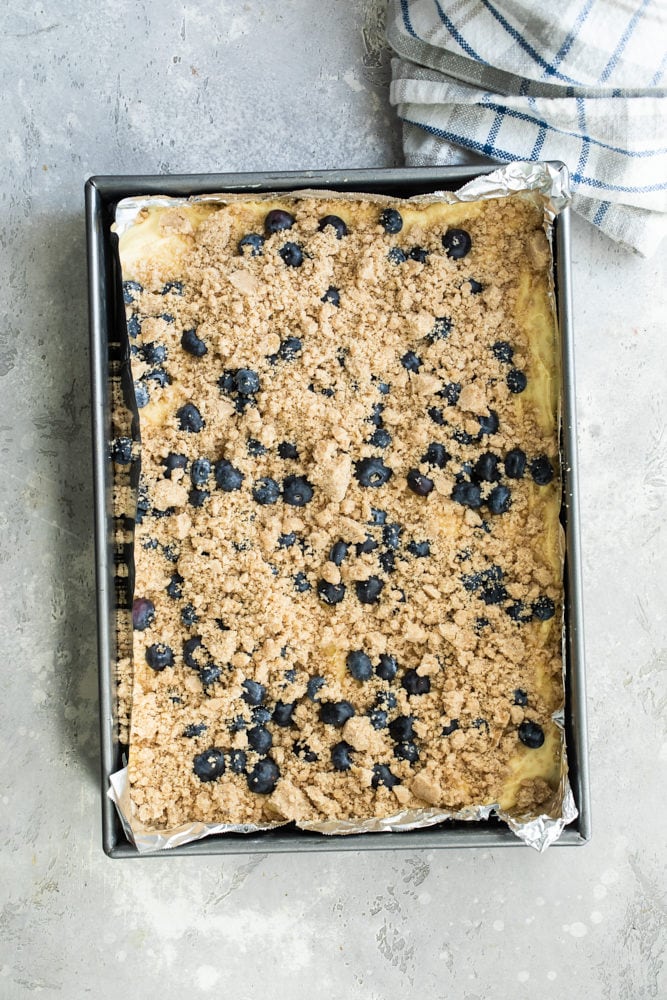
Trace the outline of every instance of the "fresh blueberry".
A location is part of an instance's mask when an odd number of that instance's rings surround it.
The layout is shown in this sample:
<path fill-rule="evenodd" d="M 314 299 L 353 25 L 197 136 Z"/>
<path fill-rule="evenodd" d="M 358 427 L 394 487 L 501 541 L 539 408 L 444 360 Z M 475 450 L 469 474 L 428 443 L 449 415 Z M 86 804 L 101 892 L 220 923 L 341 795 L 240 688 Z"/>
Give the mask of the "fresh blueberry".
<path fill-rule="evenodd" d="M 313 751 L 307 743 L 301 740 L 296 740 L 293 744 L 293 751 L 296 756 L 299 757 L 308 763 L 313 763 L 318 761 L 319 759 L 318 755 Z"/>
<path fill-rule="evenodd" d="M 541 596 L 532 603 L 532 610 L 535 617 L 541 621 L 546 621 L 555 616 L 555 606 L 553 601 L 547 596 Z"/>
<path fill-rule="evenodd" d="M 523 392 L 527 385 L 527 377 L 523 372 L 517 369 L 512 369 L 507 373 L 506 382 L 509 389 L 513 394 L 518 394 Z"/>
<path fill-rule="evenodd" d="M 347 555 L 349 550 L 349 544 L 340 539 L 339 541 L 335 542 L 330 551 L 329 555 L 329 559 L 335 566 L 340 566 Z"/>
<path fill-rule="evenodd" d="M 317 584 L 317 591 L 320 598 L 323 602 L 329 605 L 335 605 L 341 602 L 345 595 L 346 589 L 345 585 L 341 583 L 336 585 L 324 580 L 319 580 Z"/>
<path fill-rule="evenodd" d="M 336 307 L 340 307 L 340 296 L 339 289 L 333 286 L 329 286 L 321 299 L 322 302 L 329 303 Z"/>
<path fill-rule="evenodd" d="M 429 333 L 426 338 L 429 342 L 433 343 L 438 340 L 446 339 L 451 331 L 452 327 L 452 321 L 450 317 L 436 317 L 433 329 Z"/>
<path fill-rule="evenodd" d="M 187 456 L 170 452 L 162 462 L 162 464 L 166 470 L 164 474 L 165 478 L 172 479 L 171 473 L 177 469 L 185 469 L 187 465 Z"/>
<path fill-rule="evenodd" d="M 398 549 L 400 546 L 400 539 L 403 528 L 401 524 L 397 523 L 390 523 L 383 526 L 382 536 L 384 544 L 390 549 Z"/>
<path fill-rule="evenodd" d="M 280 535 L 278 539 L 278 548 L 288 548 L 295 544 L 297 536 L 293 531 L 289 533 Z"/>
<path fill-rule="evenodd" d="M 372 536 L 367 534 L 364 542 L 356 544 L 355 549 L 357 555 L 369 553 L 378 548 L 378 543 Z"/>
<path fill-rule="evenodd" d="M 416 735 L 413 728 L 414 716 L 397 716 L 389 725 L 389 731 L 393 740 L 397 742 L 412 741 Z"/>
<path fill-rule="evenodd" d="M 501 514 L 507 512 L 511 505 L 511 493 L 508 487 L 503 485 L 498 485 L 491 490 L 485 502 L 492 514 Z"/>
<path fill-rule="evenodd" d="M 442 389 L 438 391 L 437 395 L 446 400 L 449 406 L 455 406 L 457 403 L 463 386 L 459 383 L 452 382 L 444 385 Z"/>
<path fill-rule="evenodd" d="M 431 442 L 428 447 L 426 453 L 422 456 L 421 461 L 432 466 L 442 469 L 451 457 L 442 444 L 437 442 Z"/>
<path fill-rule="evenodd" d="M 190 433 L 199 433 L 203 428 L 205 423 L 197 407 L 192 403 L 186 403 L 175 412 L 179 422 L 179 430 Z"/>
<path fill-rule="evenodd" d="M 146 661 L 151 668 L 157 672 L 161 671 L 168 666 L 173 666 L 174 662 L 174 657 L 172 649 L 164 644 L 154 644 L 147 648 L 145 655 Z"/>
<path fill-rule="evenodd" d="M 296 702 L 286 703 L 277 700 L 273 713 L 272 719 L 275 724 L 281 727 L 290 727 L 293 723 L 292 717 L 296 706 Z"/>
<path fill-rule="evenodd" d="M 295 445 L 288 442 L 281 442 L 278 446 L 278 454 L 281 459 L 288 459 L 297 460 L 299 457 L 298 449 Z"/>
<path fill-rule="evenodd" d="M 339 217 L 335 215 L 328 215 L 319 220 L 318 229 L 323 232 L 327 227 L 331 227 L 334 229 L 336 237 L 339 241 L 344 236 L 348 234 L 348 230 L 344 221 Z"/>
<path fill-rule="evenodd" d="M 355 462 L 355 476 L 362 487 L 367 487 L 378 488 L 386 484 L 393 474 L 391 469 L 383 464 L 382 460 L 376 456 L 369 458 L 365 458 Z"/>
<path fill-rule="evenodd" d="M 426 557 L 430 555 L 430 545 L 429 541 L 424 541 L 418 542 L 413 540 L 408 543 L 407 548 L 408 552 L 414 556 L 420 558 Z"/>
<path fill-rule="evenodd" d="M 313 701 L 317 701 L 317 694 L 325 684 L 325 678 L 319 675 L 312 676 L 307 683 L 306 693 L 308 698 Z"/>
<path fill-rule="evenodd" d="M 368 655 L 361 650 L 353 650 L 347 653 L 346 661 L 346 665 L 349 672 L 357 681 L 368 681 L 372 675 L 372 664 Z"/>
<path fill-rule="evenodd" d="M 141 409 L 148 405 L 150 398 L 147 388 L 143 382 L 134 382 L 135 399 L 137 408 Z"/>
<path fill-rule="evenodd" d="M 374 403 L 371 414 L 367 419 L 368 422 L 373 424 L 375 427 L 379 428 L 383 426 L 382 412 L 384 411 L 385 407 L 383 403 Z"/>
<path fill-rule="evenodd" d="M 127 322 L 127 330 L 130 338 L 135 339 L 141 331 L 141 323 L 137 315 L 132 315 Z M 132 351 L 136 350 L 133 345 Z"/>
<path fill-rule="evenodd" d="M 429 255 L 429 251 L 424 248 L 419 246 L 414 246 L 409 252 L 409 257 L 410 259 L 420 263 L 425 264 Z"/>
<path fill-rule="evenodd" d="M 234 380 L 235 387 L 239 393 L 246 395 L 251 395 L 257 393 L 260 389 L 260 380 L 258 374 L 250 369 L 242 368 L 235 371 Z"/>
<path fill-rule="evenodd" d="M 269 236 L 277 232 L 289 229 L 295 224 L 295 217 L 286 211 L 278 209 L 273 209 L 267 215 L 264 223 L 265 233 Z"/>
<path fill-rule="evenodd" d="M 295 590 L 300 593 L 306 592 L 311 589 L 311 585 L 308 580 L 304 572 L 299 572 L 293 577 Z"/>
<path fill-rule="evenodd" d="M 202 357 L 207 353 L 208 349 L 206 344 L 203 340 L 199 338 L 194 328 L 184 330 L 181 339 L 181 346 L 184 351 L 195 357 Z"/>
<path fill-rule="evenodd" d="M 167 312 L 161 314 L 158 318 L 162 319 L 166 323 L 171 325 L 175 323 L 175 319 L 173 315 Z"/>
<path fill-rule="evenodd" d="M 143 286 L 137 281 L 128 280 L 123 282 L 123 297 L 125 304 L 130 304 L 136 301 L 136 296 L 143 291 Z"/>
<path fill-rule="evenodd" d="M 318 715 L 320 720 L 325 724 L 330 725 L 336 728 L 341 728 L 349 719 L 355 715 L 355 710 L 349 701 L 343 700 L 338 702 L 327 702 L 321 703 Z"/>
<path fill-rule="evenodd" d="M 396 694 L 390 690 L 382 689 L 377 692 L 376 699 L 376 704 L 385 706 L 387 710 L 393 710 L 397 704 Z"/>
<path fill-rule="evenodd" d="M 523 477 L 526 466 L 526 456 L 522 449 L 516 448 L 508 452 L 505 458 L 504 466 L 506 475 L 510 478 L 515 479 L 519 479 Z"/>
<path fill-rule="evenodd" d="M 146 598 L 135 598 L 133 602 L 132 611 L 132 620 L 134 629 L 140 631 L 144 631 L 153 623 L 155 616 L 155 607 L 152 601 Z"/>
<path fill-rule="evenodd" d="M 369 442 L 372 446 L 383 449 L 387 447 L 391 444 L 392 440 L 391 434 L 384 428 L 379 428 L 369 437 Z"/>
<path fill-rule="evenodd" d="M 235 774 L 245 774 L 247 766 L 247 757 L 245 751 L 238 749 L 231 749 L 228 752 L 230 770 Z"/>
<path fill-rule="evenodd" d="M 395 657 L 388 654 L 381 654 L 379 658 L 379 662 L 375 670 L 377 676 L 384 680 L 391 681 L 396 675 L 398 666 Z"/>
<path fill-rule="evenodd" d="M 125 465 L 130 463 L 132 459 L 132 447 L 133 443 L 131 438 L 125 437 L 119 437 L 112 441 L 110 449 L 112 460 L 117 464 Z"/>
<path fill-rule="evenodd" d="M 303 252 L 300 246 L 293 242 L 288 242 L 283 245 L 278 252 L 286 266 L 291 267 L 300 267 L 304 260 Z"/>
<path fill-rule="evenodd" d="M 162 296 L 172 293 L 178 296 L 182 296 L 184 291 L 183 283 L 179 281 L 168 281 L 163 287 L 161 294 Z"/>
<path fill-rule="evenodd" d="M 524 602 L 520 600 L 516 600 L 513 604 L 505 608 L 506 613 L 512 620 L 521 624 L 529 622 L 532 620 L 533 616 L 532 610 L 524 604 Z"/>
<path fill-rule="evenodd" d="M 391 390 L 391 386 L 387 383 L 383 382 L 379 382 L 376 387 L 378 391 L 381 395 L 385 395 L 389 394 Z"/>
<path fill-rule="evenodd" d="M 422 695 L 428 693 L 431 687 L 430 677 L 426 676 L 422 676 L 418 674 L 416 669 L 412 668 L 405 671 L 404 675 L 401 682 L 403 688 L 407 691 L 408 695 Z"/>
<path fill-rule="evenodd" d="M 396 209 L 386 208 L 381 213 L 379 221 L 386 233 L 391 235 L 399 233 L 402 229 L 403 225 L 403 220 L 401 215 Z"/>
<path fill-rule="evenodd" d="M 496 412 L 490 409 L 488 415 L 478 417 L 480 428 L 479 437 L 486 435 L 492 435 L 497 432 L 499 425 L 499 420 Z"/>
<path fill-rule="evenodd" d="M 200 487 L 205 485 L 211 473 L 211 462 L 206 458 L 198 458 L 193 462 L 191 467 L 190 476 L 193 486 Z"/>
<path fill-rule="evenodd" d="M 224 774 L 225 768 L 224 756 L 223 751 L 216 747 L 212 747 L 207 750 L 195 756 L 193 760 L 193 770 L 197 777 L 203 782 L 207 782 L 212 781 Z"/>
<path fill-rule="evenodd" d="M 386 523 L 387 515 L 385 511 L 374 508 L 371 508 L 371 521 L 368 523 L 375 525 L 383 525 Z"/>
<path fill-rule="evenodd" d="M 257 726 L 263 726 L 271 720 L 272 714 L 268 708 L 264 706 L 254 706 L 251 715 L 252 723 Z"/>
<path fill-rule="evenodd" d="M 247 442 L 247 450 L 249 455 L 255 457 L 265 454 L 267 449 L 259 440 L 250 437 Z"/>
<path fill-rule="evenodd" d="M 380 566 L 387 574 L 395 572 L 395 556 L 393 551 L 388 550 L 383 552 L 379 556 L 379 562 Z"/>
<path fill-rule="evenodd" d="M 529 720 L 524 720 L 520 725 L 518 729 L 518 736 L 521 742 L 528 747 L 532 749 L 536 749 L 542 746 L 545 740 L 543 729 L 539 724 Z"/>
<path fill-rule="evenodd" d="M 247 775 L 247 783 L 250 791 L 259 794 L 267 795 L 273 792 L 280 777 L 280 771 L 278 766 L 272 758 L 268 757 L 259 761 L 252 770 Z"/>
<path fill-rule="evenodd" d="M 352 766 L 352 761 L 350 754 L 354 752 L 354 748 L 350 744 L 345 741 L 341 741 L 332 747 L 331 752 L 331 759 L 334 770 L 339 771 L 344 771 L 349 770 Z"/>
<path fill-rule="evenodd" d="M 186 627 L 190 627 L 199 621 L 199 617 L 196 613 L 194 606 L 190 603 L 187 603 L 181 610 L 181 618 L 182 622 Z"/>
<path fill-rule="evenodd" d="M 473 467 L 472 476 L 476 482 L 497 482 L 500 477 L 498 466 L 499 458 L 491 452 L 485 452 L 478 457 Z"/>
<path fill-rule="evenodd" d="M 150 381 L 155 383 L 161 387 L 171 384 L 171 379 L 168 373 L 163 368 L 158 368 L 144 374 L 142 378 L 146 381 Z"/>
<path fill-rule="evenodd" d="M 462 229 L 456 228 L 450 228 L 442 237 L 442 244 L 447 256 L 454 260 L 458 260 L 464 258 L 469 252 L 472 245 L 472 241 L 468 232 Z"/>
<path fill-rule="evenodd" d="M 302 349 L 302 342 L 300 338 L 294 337 L 287 337 L 281 344 L 279 350 L 279 355 L 281 359 L 288 362 L 294 360 Z"/>
<path fill-rule="evenodd" d="M 522 689 L 518 688 L 513 691 L 514 704 L 519 706 L 524 707 L 528 704 L 528 694 Z"/>
<path fill-rule="evenodd" d="M 375 764 L 373 767 L 373 776 L 371 780 L 371 785 L 375 790 L 381 785 L 390 790 L 396 785 L 400 783 L 400 779 L 393 774 L 388 766 L 383 764 Z"/>
<path fill-rule="evenodd" d="M 215 481 L 218 487 L 225 492 L 232 492 L 240 489 L 245 476 L 226 459 L 221 459 L 215 463 L 214 470 Z"/>
<path fill-rule="evenodd" d="M 481 293 L 483 289 L 483 285 L 479 282 L 472 278 L 467 280 L 470 287 L 471 294 L 477 294 Z"/>
<path fill-rule="evenodd" d="M 554 476 L 554 471 L 551 463 L 546 455 L 541 455 L 530 462 L 530 472 L 533 479 L 536 484 L 541 486 L 546 485 L 551 482 Z"/>
<path fill-rule="evenodd" d="M 409 372 L 417 373 L 423 362 L 419 356 L 411 351 L 409 351 L 401 357 L 401 365 Z"/>
<path fill-rule="evenodd" d="M 280 486 L 275 480 L 269 477 L 264 477 L 257 480 L 252 490 L 252 494 L 255 501 L 261 505 L 272 505 L 276 503 L 280 496 Z"/>
<path fill-rule="evenodd" d="M 266 694 L 266 690 L 265 686 L 251 679 L 245 679 L 242 684 L 244 691 L 242 698 L 245 703 L 251 706 L 258 706 L 262 704 Z"/>
<path fill-rule="evenodd" d="M 512 347 L 507 341 L 497 341 L 492 346 L 492 352 L 496 359 L 504 363 L 510 364 L 512 360 L 514 352 Z"/>
<path fill-rule="evenodd" d="M 425 497 L 429 495 L 434 488 L 434 481 L 428 477 L 420 473 L 418 469 L 412 468 L 407 475 L 407 483 L 412 492 L 421 497 Z"/>
<path fill-rule="evenodd" d="M 488 569 L 469 575 L 462 576 L 462 581 L 465 589 L 471 592 L 476 592 L 486 605 L 499 604 L 507 599 L 507 591 L 501 582 L 504 575 L 500 566 L 492 565 Z"/>
<path fill-rule="evenodd" d="M 206 652 L 203 646 L 201 636 L 193 636 L 183 642 L 183 659 L 187 666 L 195 670 L 199 670 L 202 665 L 199 661 L 200 657 L 199 650 L 203 650 L 204 654 Z"/>
<path fill-rule="evenodd" d="M 447 736 L 459 729 L 459 723 L 458 719 L 452 719 L 449 724 L 445 725 L 442 730 L 442 735 Z"/>
<path fill-rule="evenodd" d="M 386 710 L 374 709 L 369 712 L 369 720 L 374 729 L 379 730 L 385 729 L 387 726 L 388 716 Z"/>
<path fill-rule="evenodd" d="M 150 342 L 142 345 L 139 350 L 139 354 L 146 363 L 152 365 L 160 365 L 167 359 L 167 350 L 165 346 L 154 342 Z"/>
<path fill-rule="evenodd" d="M 403 742 L 397 743 L 394 749 L 394 756 L 398 759 L 405 760 L 411 764 L 416 763 L 419 759 L 419 752 L 415 742 Z"/>
<path fill-rule="evenodd" d="M 312 500 L 314 494 L 313 487 L 305 477 L 290 475 L 285 478 L 283 482 L 283 498 L 286 503 L 292 506 L 299 507 L 303 507 Z"/>
<path fill-rule="evenodd" d="M 403 263 L 407 260 L 407 256 L 404 250 L 399 247 L 392 247 L 388 253 L 387 258 L 392 264 L 399 265 Z"/>
<path fill-rule="evenodd" d="M 177 572 L 172 575 L 170 582 L 166 587 L 166 591 L 169 596 L 174 599 L 179 599 L 182 595 L 181 585 L 184 583 L 184 578 Z"/>
<path fill-rule="evenodd" d="M 263 754 L 267 753 L 273 743 L 272 734 L 262 725 L 255 725 L 247 731 L 247 738 L 249 746 L 258 753 Z"/>
<path fill-rule="evenodd" d="M 431 407 L 427 409 L 427 413 L 430 418 L 436 425 L 441 426 L 445 425 L 445 420 L 443 414 L 442 409 L 437 407 Z"/>
<path fill-rule="evenodd" d="M 249 256 L 258 256 L 262 254 L 264 243 L 264 238 L 256 233 L 252 232 L 243 236 L 238 243 L 238 250 L 241 255 L 245 255 L 245 249 L 249 247 Z"/>
<path fill-rule="evenodd" d="M 357 597 L 361 604 L 376 604 L 384 587 L 384 582 L 378 577 L 374 576 L 370 576 L 366 581 L 358 581 L 354 584 Z"/>
<path fill-rule="evenodd" d="M 203 734 L 208 728 L 207 724 L 203 723 L 194 723 L 187 725 L 183 733 L 183 737 L 190 739 L 196 738 Z"/>

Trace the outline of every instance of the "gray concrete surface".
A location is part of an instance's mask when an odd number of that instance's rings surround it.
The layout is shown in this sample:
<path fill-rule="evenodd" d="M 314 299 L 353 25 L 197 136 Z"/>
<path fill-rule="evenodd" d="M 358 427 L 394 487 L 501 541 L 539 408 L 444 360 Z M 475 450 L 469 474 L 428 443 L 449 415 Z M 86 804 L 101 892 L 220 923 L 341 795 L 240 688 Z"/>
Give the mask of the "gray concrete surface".
<path fill-rule="evenodd" d="M 399 853 L 110 861 L 102 854 L 97 777 L 97 720 L 83 182 L 89 174 L 392 165 L 400 163 L 400 133 L 386 99 L 387 61 L 378 39 L 382 0 L 158 2 L 49 0 L 27 6 L 12 0 L 2 9 L 2 132 L 0 388 L 2 602 L 0 844 L 0 998 L 202 997 L 381 1000 L 402 996 L 468 1000 L 581 997 L 591 1000 L 637 1000 L 666 996 L 664 851 L 665 807 L 666 532 L 665 273 L 663 254 L 648 262 L 626 255 L 583 224 L 574 226 L 575 297 L 594 840 L 579 850 Z"/>

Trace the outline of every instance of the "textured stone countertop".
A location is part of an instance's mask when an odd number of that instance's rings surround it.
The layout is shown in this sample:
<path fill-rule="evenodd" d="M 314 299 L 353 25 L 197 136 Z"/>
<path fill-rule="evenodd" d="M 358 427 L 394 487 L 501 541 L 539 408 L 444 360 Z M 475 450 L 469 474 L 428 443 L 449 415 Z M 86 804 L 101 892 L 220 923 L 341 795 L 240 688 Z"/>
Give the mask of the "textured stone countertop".
<path fill-rule="evenodd" d="M 89 391 L 83 185 L 90 174 L 393 166 L 401 163 L 400 130 L 387 101 L 388 64 L 378 27 L 383 0 L 269 0 L 184 2 L 45 0 L 39 5 L 9 4 L 0 17 L 4 37 L 2 176 L 0 372 L 2 639 L 0 870 L 0 999 L 28 997 L 207 997 L 372 1000 L 413 996 L 459 1000 L 582 997 L 592 1000 L 634 1000 L 666 996 L 664 844 L 667 497 L 665 270 L 662 254 L 648 261 L 633 257 L 575 219 L 573 247 L 585 603 L 594 834 L 590 845 L 577 849 L 360 853 L 111 861 L 102 853 L 99 799 Z"/>

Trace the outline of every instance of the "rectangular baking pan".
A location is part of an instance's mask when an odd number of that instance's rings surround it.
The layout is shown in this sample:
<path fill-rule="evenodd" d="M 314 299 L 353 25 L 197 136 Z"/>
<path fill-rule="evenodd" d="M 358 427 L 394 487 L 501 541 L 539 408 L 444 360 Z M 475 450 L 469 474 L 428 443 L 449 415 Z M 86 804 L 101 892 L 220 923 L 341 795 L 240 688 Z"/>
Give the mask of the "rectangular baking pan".
<path fill-rule="evenodd" d="M 119 295 L 119 264 L 115 242 L 110 230 L 117 203 L 124 198 L 153 194 L 181 197 L 222 192 L 256 193 L 314 188 L 354 192 L 373 192 L 400 198 L 444 189 L 453 190 L 494 167 L 431 167 L 419 168 L 180 175 L 102 176 L 89 178 L 85 190 L 89 293 L 98 633 L 103 849 L 110 858 L 267 852 L 417 849 L 524 846 L 502 821 L 450 821 L 432 827 L 392 834 L 380 833 L 330 837 L 289 826 L 251 835 L 222 834 L 165 851 L 139 854 L 125 836 L 114 806 L 107 796 L 109 776 L 124 765 L 115 716 L 116 694 L 114 687 L 116 593 L 114 579 L 113 521 L 111 499 L 113 470 L 109 455 L 111 418 L 109 381 L 111 363 L 118 358 L 119 346 L 114 330 L 124 308 Z M 557 217 L 554 229 L 555 285 L 562 346 L 563 400 L 562 442 L 566 544 L 566 736 L 570 780 L 579 815 L 562 833 L 557 845 L 584 845 L 591 837 L 588 770 L 578 500 L 573 335 L 571 308 L 570 220 L 568 208 Z"/>

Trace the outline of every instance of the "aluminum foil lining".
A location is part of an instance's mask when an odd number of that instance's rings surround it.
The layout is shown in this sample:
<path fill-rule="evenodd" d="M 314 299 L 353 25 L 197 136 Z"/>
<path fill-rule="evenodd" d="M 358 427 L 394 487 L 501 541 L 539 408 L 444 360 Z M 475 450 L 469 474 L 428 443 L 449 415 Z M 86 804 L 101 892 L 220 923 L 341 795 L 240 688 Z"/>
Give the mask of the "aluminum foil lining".
<path fill-rule="evenodd" d="M 564 715 L 561 709 L 551 717 L 563 733 L 563 757 L 560 783 L 544 812 L 537 816 L 506 812 L 495 802 L 452 812 L 431 808 L 398 811 L 387 817 L 362 820 L 309 821 L 295 824 L 301 829 L 329 836 L 341 836 L 370 832 L 392 833 L 429 827 L 448 820 L 483 821 L 494 815 L 505 822 L 513 833 L 526 844 L 541 852 L 557 841 L 563 830 L 578 814 L 567 772 L 565 749 Z M 474 179 L 455 192 L 439 191 L 404 199 L 417 204 L 440 202 L 452 203 L 506 197 L 519 192 L 543 205 L 545 230 L 549 236 L 554 218 L 570 203 L 569 176 L 565 165 L 546 162 L 527 162 L 517 161 Z M 288 821 L 263 824 L 209 824 L 195 822 L 166 830 L 144 828 L 132 814 L 128 770 L 125 766 L 110 777 L 109 798 L 114 802 L 126 836 L 136 847 L 140 854 L 170 849 L 217 834 L 250 834 L 286 826 Z M 296 191 L 205 194 L 186 198 L 151 196 L 123 199 L 117 206 L 113 230 L 120 236 L 133 225 L 139 212 L 149 207 L 170 207 L 193 203 L 226 204 L 241 200 L 274 200 L 278 198 L 320 198 L 348 200 L 352 199 L 381 204 L 396 202 L 396 197 L 362 193 L 331 191 L 320 189 L 301 189 Z M 563 663 L 565 668 L 566 638 L 563 634 Z"/>

